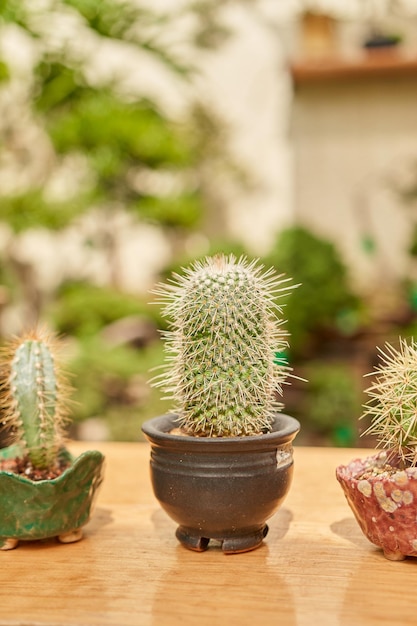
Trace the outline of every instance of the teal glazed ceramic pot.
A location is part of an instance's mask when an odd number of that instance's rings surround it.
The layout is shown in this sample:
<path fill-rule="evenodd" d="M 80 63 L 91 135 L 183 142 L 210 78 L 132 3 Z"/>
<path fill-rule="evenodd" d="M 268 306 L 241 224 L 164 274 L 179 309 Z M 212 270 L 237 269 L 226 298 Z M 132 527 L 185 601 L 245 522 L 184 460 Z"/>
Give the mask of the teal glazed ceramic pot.
<path fill-rule="evenodd" d="M 99 451 L 88 451 L 75 458 L 65 448 L 61 452 L 61 459 L 71 461 L 71 465 L 57 478 L 46 480 L 34 481 L 24 476 L 4 470 L 0 471 L 0 550 L 14 549 L 20 540 L 36 540 L 57 537 L 61 542 L 66 543 L 77 541 L 82 538 L 81 527 L 88 523 L 96 498 L 98 489 L 103 479 L 104 457 Z M 16 446 L 0 450 L 0 460 L 16 456 Z"/>

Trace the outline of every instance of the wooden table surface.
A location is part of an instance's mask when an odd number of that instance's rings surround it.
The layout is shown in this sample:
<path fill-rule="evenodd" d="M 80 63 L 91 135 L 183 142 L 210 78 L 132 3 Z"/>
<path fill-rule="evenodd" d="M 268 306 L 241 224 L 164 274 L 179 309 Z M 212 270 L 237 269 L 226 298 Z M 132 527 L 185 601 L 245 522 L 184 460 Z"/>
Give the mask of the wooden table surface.
<path fill-rule="evenodd" d="M 203 553 L 190 552 L 181 546 L 174 537 L 175 525 L 160 508 L 152 493 L 148 474 L 149 448 L 145 443 L 102 443 L 95 445 L 78 442 L 69 445 L 74 454 L 86 449 L 99 449 L 106 455 L 106 475 L 93 517 L 85 529 L 84 539 L 77 544 L 64 545 L 51 541 L 22 543 L 14 550 L 0 553 L 0 625 L 104 626 L 147 625 L 215 626 L 294 625 L 300 626 L 375 625 L 404 626 L 417 623 L 417 561 L 390 562 L 362 536 L 335 478 L 335 466 L 357 456 L 365 456 L 369 451 L 295 447 L 295 472 L 291 490 L 283 506 L 269 522 L 270 530 L 263 547 L 246 554 L 224 555 L 216 545 Z"/>

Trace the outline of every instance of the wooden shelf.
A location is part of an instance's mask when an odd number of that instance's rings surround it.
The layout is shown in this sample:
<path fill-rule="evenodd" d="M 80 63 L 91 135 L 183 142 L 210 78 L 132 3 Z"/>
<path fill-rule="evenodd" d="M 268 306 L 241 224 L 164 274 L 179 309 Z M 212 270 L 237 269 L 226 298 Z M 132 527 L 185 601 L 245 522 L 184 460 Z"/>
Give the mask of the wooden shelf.
<path fill-rule="evenodd" d="M 366 79 L 376 77 L 396 77 L 408 75 L 417 75 L 417 56 L 406 56 L 397 50 L 376 50 L 365 52 L 357 58 L 330 57 L 315 60 L 311 59 L 302 60 L 291 63 L 290 68 L 295 85 L 307 83 L 353 79 Z"/>

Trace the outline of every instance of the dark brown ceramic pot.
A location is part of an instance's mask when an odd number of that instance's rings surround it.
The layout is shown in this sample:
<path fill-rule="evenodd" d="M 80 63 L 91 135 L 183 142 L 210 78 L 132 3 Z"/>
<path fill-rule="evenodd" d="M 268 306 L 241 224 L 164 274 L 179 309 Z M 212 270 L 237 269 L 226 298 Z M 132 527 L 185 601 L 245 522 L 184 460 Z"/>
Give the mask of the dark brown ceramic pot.
<path fill-rule="evenodd" d="M 385 451 L 364 459 L 355 459 L 346 466 L 342 465 L 336 469 L 336 476 L 344 491 L 347 501 L 353 512 L 357 521 L 366 537 L 374 544 L 382 549 L 386 558 L 393 560 L 401 560 L 408 556 L 417 556 L 417 468 L 400 469 L 388 472 L 384 472 L 387 456 Z"/>
<path fill-rule="evenodd" d="M 258 436 L 213 438 L 185 436 L 171 433 L 176 425 L 176 415 L 164 415 L 150 420 L 143 425 L 142 429 L 151 446 L 151 477 L 155 495 L 166 512 L 179 525 L 176 532 L 177 539 L 187 548 L 198 551 L 206 550 L 211 539 L 221 541 L 223 553 L 245 552 L 257 548 L 262 542 L 268 531 L 266 520 L 272 516 L 284 499 L 290 487 L 293 470 L 293 456 L 292 443 L 300 427 L 298 420 L 283 414 L 277 414 L 274 419 L 272 431 Z"/>

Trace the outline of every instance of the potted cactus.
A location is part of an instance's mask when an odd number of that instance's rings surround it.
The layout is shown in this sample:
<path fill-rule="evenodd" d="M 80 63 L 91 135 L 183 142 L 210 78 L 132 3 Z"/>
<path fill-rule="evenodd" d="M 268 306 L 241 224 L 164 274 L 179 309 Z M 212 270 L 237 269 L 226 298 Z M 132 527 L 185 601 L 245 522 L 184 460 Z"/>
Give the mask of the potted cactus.
<path fill-rule="evenodd" d="M 3 422 L 10 438 L 9 446 L 0 450 L 0 549 L 7 550 L 16 547 L 20 540 L 43 539 L 56 536 L 63 543 L 75 542 L 82 538 L 82 526 L 88 521 L 97 490 L 102 480 L 103 456 L 99 451 L 89 451 L 74 459 L 64 446 L 64 432 L 67 414 L 69 385 L 57 362 L 56 353 L 58 340 L 43 330 L 30 332 L 10 342 L 3 350 L 3 361 L 1 365 L 1 394 L 0 398 Z"/>
<path fill-rule="evenodd" d="M 170 329 L 165 335 L 167 367 L 155 382 L 163 387 L 175 402 L 173 412 L 150 420 L 143 425 L 143 432 L 151 444 L 151 476 L 155 495 L 165 510 L 177 524 L 176 536 L 185 547 L 197 551 L 207 550 L 210 539 L 220 541 L 224 553 L 244 552 L 260 546 L 268 530 L 266 522 L 282 502 L 290 486 L 293 466 L 292 442 L 300 428 L 297 420 L 280 412 L 282 406 L 277 398 L 288 375 L 288 368 L 278 360 L 286 345 L 286 333 L 282 326 L 281 309 L 276 303 L 277 294 L 289 289 L 288 282 L 271 270 L 266 270 L 257 262 L 231 256 L 217 255 L 195 263 L 181 276 L 175 274 L 171 282 L 158 286 L 155 292 L 160 296 L 164 315 L 170 320 Z"/>
<path fill-rule="evenodd" d="M 370 425 L 364 433 L 375 435 L 381 450 L 365 459 L 356 459 L 347 465 L 337 467 L 336 475 L 348 502 L 362 530 L 370 541 L 381 548 L 386 558 L 393 560 L 401 560 L 408 556 L 417 556 L 417 343 L 400 339 L 398 349 L 387 343 L 384 350 L 379 350 L 380 362 L 376 368 L 374 382 L 367 390 L 369 397 L 362 417 L 370 417 Z"/>

